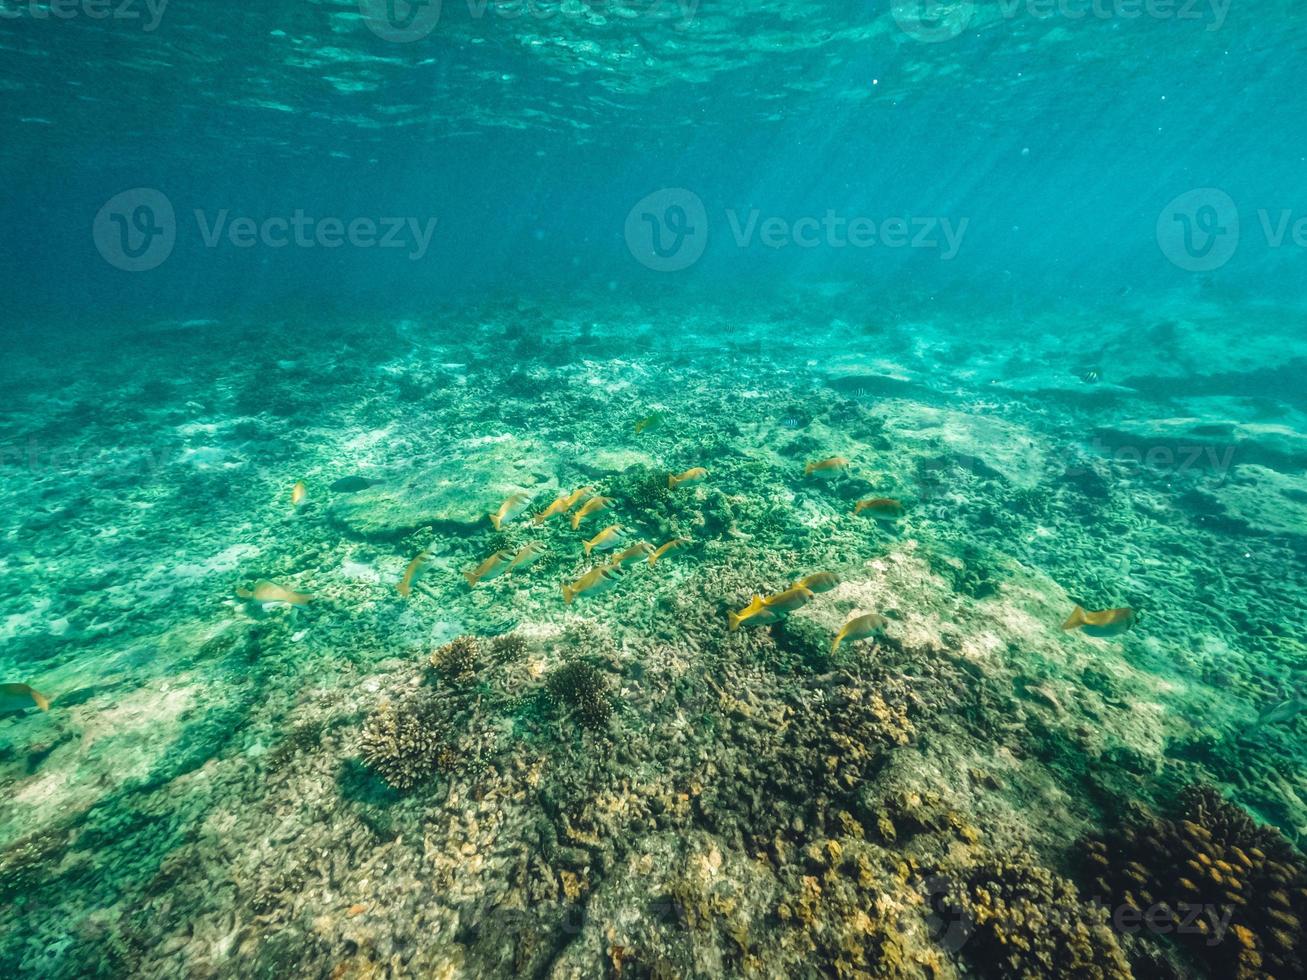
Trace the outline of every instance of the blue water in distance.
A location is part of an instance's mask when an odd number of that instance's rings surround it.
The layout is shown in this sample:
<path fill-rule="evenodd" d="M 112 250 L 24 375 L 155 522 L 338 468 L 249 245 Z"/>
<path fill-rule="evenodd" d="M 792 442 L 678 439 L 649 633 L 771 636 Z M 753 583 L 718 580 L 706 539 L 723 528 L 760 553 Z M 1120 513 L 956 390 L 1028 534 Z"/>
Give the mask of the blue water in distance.
<path fill-rule="evenodd" d="M 613 5 L 516 9 L 446 2 L 429 34 L 403 43 L 379 37 L 372 3 L 305 3 L 269 11 L 173 2 L 153 16 L 143 1 L 103 20 L 74 4 L 67 18 L 8 0 L 0 31 L 4 84 L 1 215 L 10 308 L 70 326 L 123 319 L 220 317 L 287 304 L 399 315 L 462 295 L 620 285 L 652 289 L 710 289 L 834 279 L 859 282 L 869 300 L 910 290 L 938 297 L 986 297 L 1032 310 L 1055 298 L 1095 303 L 1189 290 L 1292 302 L 1302 293 L 1303 245 L 1273 244 L 1284 211 L 1307 216 L 1307 121 L 1294 108 L 1305 84 L 1303 15 L 1289 4 L 960 4 L 929 21 L 931 40 L 883 3 L 633 4 L 619 17 Z M 766 218 L 965 219 L 962 245 L 949 260 L 934 248 L 840 247 L 773 247 L 736 238 L 753 208 Z M 221 218 L 292 219 L 299 208 L 309 217 L 438 219 L 429 248 L 235 246 L 226 236 L 207 246 L 203 231 Z M 147 273 L 124 273 L 98 255 L 91 227 L 104 202 L 132 188 L 157 188 L 176 210 L 177 241 L 166 263 Z M 634 204 L 660 188 L 685 188 L 704 202 L 709 240 L 701 260 L 672 276 L 633 261 L 623 226 Z M 1234 203 L 1240 223 L 1239 250 L 1218 269 L 1193 271 L 1172 263 L 1157 241 L 1158 218 L 1180 194 L 1215 187 Z"/>

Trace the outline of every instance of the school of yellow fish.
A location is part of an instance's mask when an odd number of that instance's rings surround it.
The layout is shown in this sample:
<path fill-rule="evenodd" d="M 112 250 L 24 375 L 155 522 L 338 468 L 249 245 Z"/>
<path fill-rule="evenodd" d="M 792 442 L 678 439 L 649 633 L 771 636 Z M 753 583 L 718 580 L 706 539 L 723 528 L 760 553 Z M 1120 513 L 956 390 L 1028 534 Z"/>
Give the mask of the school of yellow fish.
<path fill-rule="evenodd" d="M 601 594 L 620 583 L 630 567 L 644 561 L 651 568 L 673 550 L 691 543 L 678 537 L 656 547 L 646 540 L 631 541 L 628 530 L 619 523 L 610 523 L 581 544 L 585 555 L 612 554 L 574 581 L 560 586 L 565 605 L 581 598 Z M 820 572 L 794 582 L 788 588 L 770 595 L 755 594 L 747 607 L 727 614 L 728 630 L 771 625 L 840 584 L 833 573 Z M 576 532 L 587 519 L 614 506 L 615 501 L 586 486 L 558 496 L 529 520 L 536 527 L 554 518 L 569 516 L 571 528 Z M 1119 637 L 1137 624 L 1140 615 L 1130 607 L 1088 612 L 1078 604 L 1061 628 L 1099 638 Z M 528 566 L 545 554 L 545 546 L 535 541 L 515 550 L 498 550 L 475 567 L 462 573 L 470 589 Z M 236 597 L 264 606 L 287 606 L 296 611 L 308 606 L 313 597 L 261 579 L 250 588 L 237 587 Z M 888 621 L 874 612 L 850 618 L 832 639 L 831 652 L 836 653 L 842 645 L 882 635 Z M 33 707 L 49 711 L 50 700 L 26 684 L 0 684 L 0 716 Z M 906 508 L 895 498 L 877 497 L 856 501 L 852 515 L 866 515 L 880 522 L 894 522 L 905 516 Z M 521 519 L 531 507 L 528 494 L 513 493 L 487 516 L 497 532 Z M 840 456 L 807 462 L 803 471 L 804 478 L 830 480 L 849 475 L 851 462 Z M 431 554 L 425 549 L 409 562 L 395 588 L 402 598 L 409 598 Z M 668 490 L 709 479 L 709 471 L 702 466 L 667 476 Z M 310 501 L 306 483 L 297 480 L 290 491 L 292 510 L 300 510 Z M 657 413 L 634 423 L 637 434 L 659 427 L 663 418 Z"/>

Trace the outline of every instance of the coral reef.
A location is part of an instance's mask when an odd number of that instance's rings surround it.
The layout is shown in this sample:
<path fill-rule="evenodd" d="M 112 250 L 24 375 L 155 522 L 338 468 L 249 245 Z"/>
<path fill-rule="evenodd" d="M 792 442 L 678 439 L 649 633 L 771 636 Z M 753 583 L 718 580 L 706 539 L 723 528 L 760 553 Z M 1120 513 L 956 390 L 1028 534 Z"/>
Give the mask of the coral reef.
<path fill-rule="evenodd" d="M 480 665 L 482 653 L 478 637 L 467 635 L 458 638 L 442 646 L 432 653 L 429 661 L 432 668 L 442 677 L 457 683 L 467 683 L 473 679 Z"/>
<path fill-rule="evenodd" d="M 1072 976 L 1095 980 L 1129 980 L 1133 975 L 1102 908 L 1084 903 L 1071 882 L 1022 856 L 996 855 L 976 865 L 938 891 L 944 905 L 957 914 L 967 936 L 957 938 L 963 954 L 982 976 L 1015 980 L 1035 980 L 1055 976 Z"/>
<path fill-rule="evenodd" d="M 525 652 L 527 648 L 527 640 L 519 633 L 506 633 L 494 637 L 490 643 L 492 657 L 499 662 L 513 661 L 519 659 Z"/>
<path fill-rule="evenodd" d="M 1089 839 L 1083 843 L 1084 868 L 1093 897 L 1114 907 L 1117 927 L 1138 930 L 1143 922 L 1147 934 L 1172 935 L 1212 977 L 1286 977 L 1303 975 L 1307 946 L 1302 925 L 1307 916 L 1307 863 L 1276 830 L 1259 825 L 1246 813 L 1208 786 L 1188 786 L 1177 798 L 1173 815 L 1165 817 L 1139 812 L 1118 831 L 1101 840 Z"/>
<path fill-rule="evenodd" d="M 598 668 L 588 661 L 575 660 L 555 669 L 546 680 L 545 695 L 551 705 L 560 710 L 571 709 L 577 721 L 585 727 L 594 730 L 600 730 L 607 727 L 613 713 L 612 697 L 606 677 Z"/>
<path fill-rule="evenodd" d="M 395 789 L 407 790 L 427 779 L 437 771 L 450 765 L 453 755 L 449 740 L 448 726 L 438 718 L 434 704 L 420 695 L 413 695 L 398 704 L 384 702 L 373 714 L 364 725 L 360 738 L 360 754 L 364 762 Z"/>

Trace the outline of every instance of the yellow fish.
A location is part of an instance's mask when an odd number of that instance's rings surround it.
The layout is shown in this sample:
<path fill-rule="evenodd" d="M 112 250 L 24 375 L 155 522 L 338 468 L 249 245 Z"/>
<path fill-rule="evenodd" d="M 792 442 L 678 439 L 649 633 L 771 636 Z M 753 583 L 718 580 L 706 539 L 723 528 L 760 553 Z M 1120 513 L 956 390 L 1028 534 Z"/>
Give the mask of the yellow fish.
<path fill-rule="evenodd" d="M 826 459 L 807 463 L 804 472 L 805 476 L 815 476 L 821 478 L 831 478 L 842 474 L 849 469 L 849 460 L 837 456 Z"/>
<path fill-rule="evenodd" d="M 1076 605 L 1071 615 L 1062 625 L 1063 630 L 1081 629 L 1086 635 L 1102 638 L 1119 636 L 1131 629 L 1136 623 L 1138 618 L 1137 613 L 1131 608 L 1118 608 L 1092 612 L 1086 611 L 1082 606 Z"/>
<path fill-rule="evenodd" d="M 751 603 L 739 612 L 728 611 L 728 622 L 730 631 L 736 631 L 743 625 L 755 626 L 772 624 L 780 621 L 784 617 L 781 613 L 775 610 L 768 609 L 761 595 L 754 595 Z"/>
<path fill-rule="evenodd" d="M 613 557 L 610 564 L 624 568 L 629 564 L 649 558 L 655 553 L 652 545 L 646 541 L 639 541 Z"/>
<path fill-rule="evenodd" d="M 463 573 L 470 587 L 475 587 L 480 581 L 488 581 L 508 571 L 508 564 L 513 556 L 506 550 L 500 550 L 493 554 L 479 565 L 476 569 Z"/>
<path fill-rule="evenodd" d="M 283 602 L 295 607 L 305 607 L 311 600 L 311 596 L 286 589 L 281 586 L 266 580 L 259 580 L 251 591 L 239 587 L 236 591 L 237 596 L 244 599 L 252 599 L 261 603 Z"/>
<path fill-rule="evenodd" d="M 568 495 L 560 495 L 543 511 L 538 513 L 532 517 L 532 522 L 537 525 L 542 524 L 550 518 L 566 512 L 568 508 Z"/>
<path fill-rule="evenodd" d="M 683 483 L 697 481 L 707 478 L 708 472 L 704 467 L 694 467 L 685 471 L 681 474 L 669 475 L 668 480 L 669 489 L 673 489 Z"/>
<path fill-rule="evenodd" d="M 401 579 L 396 588 L 400 595 L 405 598 L 410 596 L 412 587 L 420 569 L 425 563 L 429 556 L 429 551 L 424 550 L 408 563 Z"/>
<path fill-rule="evenodd" d="M 614 501 L 610 498 L 597 496 L 586 501 L 576 513 L 572 515 L 571 525 L 574 530 L 578 529 L 581 522 L 587 516 L 612 505 Z"/>
<path fill-rule="evenodd" d="M 658 547 L 648 558 L 648 564 L 651 566 L 655 565 L 659 559 L 668 552 L 676 548 L 684 546 L 690 543 L 688 539 L 680 538 L 675 538 Z"/>
<path fill-rule="evenodd" d="M 768 597 L 763 600 L 765 606 L 770 610 L 783 614 L 791 612 L 805 605 L 812 600 L 815 596 L 812 590 L 800 584 L 796 584 L 788 589 Z"/>
<path fill-rule="evenodd" d="M 658 428 L 662 421 L 662 416 L 658 413 L 654 413 L 635 422 L 634 427 L 635 435 Z"/>
<path fill-rule="evenodd" d="M 905 506 L 899 501 L 892 498 L 874 498 L 857 501 L 853 514 L 858 515 L 865 511 L 869 512 L 872 517 L 878 520 L 892 521 L 902 517 L 905 512 Z"/>
<path fill-rule="evenodd" d="M 834 574 L 827 572 L 819 572 L 794 582 L 793 587 L 804 587 L 815 593 L 824 593 L 830 591 L 839 585 L 839 580 Z"/>
<path fill-rule="evenodd" d="M 605 551 L 618 547 L 625 541 L 625 532 L 620 525 L 614 524 L 606 527 L 591 540 L 584 542 L 584 550 L 588 556 L 593 550 Z"/>
<path fill-rule="evenodd" d="M 567 498 L 567 502 L 565 510 L 569 510 L 584 498 L 591 496 L 594 492 L 593 488 L 586 486 L 574 490 Z"/>
<path fill-rule="evenodd" d="M 844 625 L 834 639 L 830 651 L 833 655 L 845 640 L 852 642 L 865 639 L 883 631 L 888 622 L 882 616 L 872 613 L 853 618 Z"/>
<path fill-rule="evenodd" d="M 620 582 L 624 573 L 620 566 L 602 565 L 592 569 L 575 582 L 562 585 L 562 591 L 565 603 L 570 605 L 575 599 L 583 595 L 597 595 L 610 589 Z"/>
<path fill-rule="evenodd" d="M 519 549 L 508 564 L 506 571 L 512 571 L 516 569 L 523 568 L 531 564 L 543 555 L 546 549 L 537 542 L 532 542 Z"/>
<path fill-rule="evenodd" d="M 529 500 L 526 494 L 520 493 L 513 493 L 502 503 L 497 512 L 490 514 L 490 519 L 496 530 L 500 530 L 503 524 L 513 520 L 526 510 Z"/>
<path fill-rule="evenodd" d="M 305 503 L 307 498 L 307 489 L 303 481 L 299 481 L 294 484 L 291 493 L 291 501 L 293 507 L 298 507 Z"/>
<path fill-rule="evenodd" d="M 34 705 L 44 712 L 49 710 L 49 700 L 43 695 L 27 684 L 15 683 L 0 684 L 0 715 L 21 711 Z"/>

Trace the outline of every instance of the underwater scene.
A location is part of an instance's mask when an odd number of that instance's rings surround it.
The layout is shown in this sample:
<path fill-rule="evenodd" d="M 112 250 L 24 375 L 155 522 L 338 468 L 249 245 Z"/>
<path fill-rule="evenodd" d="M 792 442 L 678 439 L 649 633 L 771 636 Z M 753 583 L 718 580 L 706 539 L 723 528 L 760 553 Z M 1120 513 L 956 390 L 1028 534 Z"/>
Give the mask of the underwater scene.
<path fill-rule="evenodd" d="M 0 976 L 20 978 L 1161 978 L 1307 978 L 1307 112 L 1307 13 L 1289 0 L 608 0 L 0 0 L 0 267 L 6 271 L 0 394 Z"/>

